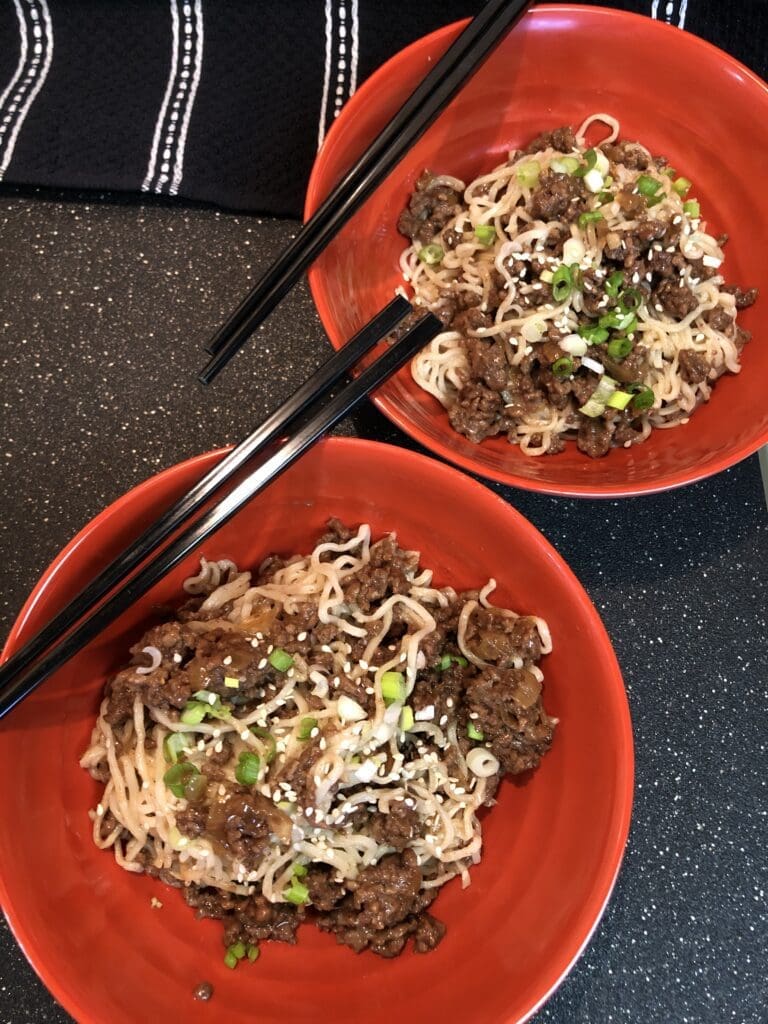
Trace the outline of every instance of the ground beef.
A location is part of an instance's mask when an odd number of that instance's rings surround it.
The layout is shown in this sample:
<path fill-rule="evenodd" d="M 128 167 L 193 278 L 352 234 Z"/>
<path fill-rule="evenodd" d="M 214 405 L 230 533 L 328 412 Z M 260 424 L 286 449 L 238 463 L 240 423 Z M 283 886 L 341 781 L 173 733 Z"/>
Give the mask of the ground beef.
<path fill-rule="evenodd" d="M 653 302 L 657 310 L 661 310 L 677 320 L 681 320 L 698 305 L 697 299 L 689 287 L 670 280 L 663 280 L 653 292 Z"/>
<path fill-rule="evenodd" d="M 185 901 L 196 910 L 199 918 L 211 918 L 224 921 L 224 945 L 228 946 L 239 941 L 256 944 L 261 941 L 272 940 L 294 944 L 296 940 L 295 932 L 303 917 L 303 911 L 290 903 L 271 903 L 260 895 L 241 897 L 221 890 L 193 885 L 184 889 Z"/>
<path fill-rule="evenodd" d="M 469 719 L 484 736 L 484 741 L 498 760 L 503 773 L 517 774 L 536 767 L 552 742 L 553 724 L 544 711 L 541 701 L 541 685 L 533 674 L 526 669 L 501 669 L 488 666 L 470 682 L 466 690 L 464 706 Z"/>
<path fill-rule="evenodd" d="M 636 142 L 626 140 L 626 141 L 604 144 L 601 148 L 610 161 L 623 164 L 627 167 L 634 170 L 646 170 L 649 166 L 650 161 L 644 149 Z"/>
<path fill-rule="evenodd" d="M 545 171 L 542 175 L 538 186 L 532 193 L 530 201 L 530 210 L 535 219 L 572 221 L 584 210 L 585 198 L 585 189 L 581 178 L 549 171 Z"/>
<path fill-rule="evenodd" d="M 633 189 L 633 187 L 628 186 L 616 194 L 616 199 L 620 207 L 627 217 L 627 219 L 635 219 L 642 215 L 647 209 L 647 202 L 645 197 Z"/>
<path fill-rule="evenodd" d="M 493 391 L 500 392 L 506 387 L 510 376 L 510 365 L 506 357 L 504 342 L 500 340 L 486 340 L 475 338 L 467 339 L 466 348 L 472 379 L 479 379 L 488 388 Z"/>
<path fill-rule="evenodd" d="M 722 307 L 717 306 L 703 314 L 705 318 L 713 329 L 724 333 L 728 332 L 734 324 L 734 315 Z"/>
<path fill-rule="evenodd" d="M 492 317 L 487 313 L 483 312 L 476 306 L 468 308 L 462 309 L 454 315 L 450 325 L 452 329 L 466 336 L 469 332 L 476 331 L 481 328 L 486 328 L 492 325 Z"/>
<path fill-rule="evenodd" d="M 414 807 L 409 806 L 402 800 L 390 802 L 388 813 L 379 812 L 375 813 L 370 820 L 370 834 L 379 844 L 393 847 L 397 850 L 403 850 L 415 838 L 421 834 L 421 826 L 418 814 Z"/>
<path fill-rule="evenodd" d="M 422 877 L 415 853 L 409 848 L 403 852 L 392 854 L 360 872 L 358 878 L 347 882 L 349 894 L 337 909 L 318 915 L 317 922 L 320 928 L 335 933 L 338 942 L 348 945 L 358 953 L 367 948 L 384 957 L 393 957 L 400 953 L 410 935 L 419 936 L 417 951 L 424 952 L 433 948 L 441 939 L 445 929 L 423 912 L 433 898 L 433 894 L 421 890 Z"/>
<path fill-rule="evenodd" d="M 524 151 L 525 154 L 534 154 L 551 148 L 561 153 L 570 153 L 577 145 L 574 129 L 569 126 L 563 126 L 550 131 L 543 132 L 535 138 Z"/>
<path fill-rule="evenodd" d="M 682 378 L 689 384 L 695 384 L 703 382 L 707 379 L 711 367 L 709 362 L 705 355 L 692 350 L 682 350 L 679 354 L 679 364 Z"/>
<path fill-rule="evenodd" d="M 509 667 L 517 658 L 526 661 L 537 661 L 541 656 L 541 641 L 536 621 L 533 617 L 525 616 L 516 617 L 503 615 L 498 609 L 478 607 L 468 622 L 465 639 L 467 649 L 484 661 L 489 661 L 501 667 Z"/>
<path fill-rule="evenodd" d="M 230 785 L 228 794 L 208 805 L 205 833 L 226 849 L 234 860 L 241 861 L 249 871 L 257 868 L 265 851 L 272 845 L 279 843 L 284 844 L 290 841 L 290 820 L 275 805 L 271 799 L 246 787 Z"/>
<path fill-rule="evenodd" d="M 622 413 L 614 420 L 615 428 L 612 440 L 615 446 L 624 446 L 639 443 L 643 440 L 643 431 L 642 420 L 635 418 L 633 420 L 631 413 Z"/>
<path fill-rule="evenodd" d="M 737 286 L 729 285 L 724 285 L 721 290 L 733 295 L 735 299 L 736 309 L 741 310 L 747 308 L 754 304 L 758 298 L 759 290 L 756 288 L 751 288 L 745 291 Z"/>
<path fill-rule="evenodd" d="M 598 458 L 607 454 L 611 447 L 611 431 L 609 426 L 602 418 L 582 417 L 578 430 L 577 443 L 578 449 L 592 458 Z"/>
<path fill-rule="evenodd" d="M 582 298 L 583 310 L 586 315 L 592 317 L 598 317 L 606 311 L 607 305 L 605 301 L 606 295 L 604 288 L 604 278 L 598 278 L 593 269 L 587 269 L 582 272 Z"/>
<path fill-rule="evenodd" d="M 644 346 L 637 345 L 622 359 L 614 359 L 608 355 L 606 346 L 599 346 L 599 353 L 596 357 L 602 362 L 608 374 L 615 379 L 624 383 L 636 383 L 642 381 L 648 366 L 648 351 Z"/>
<path fill-rule="evenodd" d="M 470 382 L 460 391 L 457 399 L 448 412 L 450 422 L 454 429 L 467 437 L 474 443 L 478 443 L 485 438 L 499 433 L 503 428 L 503 403 L 499 394 L 489 389 L 479 382 Z"/>
<path fill-rule="evenodd" d="M 454 716 L 459 703 L 464 685 L 465 669 L 459 664 L 453 661 L 448 668 L 442 670 L 436 669 L 427 669 L 419 673 L 409 701 L 414 711 L 422 711 L 431 707 L 435 709 L 434 718 L 429 721 L 439 722 L 444 715 Z"/>
<path fill-rule="evenodd" d="M 333 880 L 337 872 L 326 864 L 311 864 L 304 879 L 304 883 L 309 891 L 309 900 L 315 910 L 327 912 L 334 909 L 346 896 L 347 891 L 341 883 Z"/>
<path fill-rule="evenodd" d="M 410 199 L 408 209 L 403 212 L 398 221 L 398 230 L 414 242 L 429 243 L 447 222 L 457 213 L 460 194 L 455 190 L 447 186 L 434 183 L 434 176 L 429 172 L 425 172 L 416 183 L 416 189 Z"/>

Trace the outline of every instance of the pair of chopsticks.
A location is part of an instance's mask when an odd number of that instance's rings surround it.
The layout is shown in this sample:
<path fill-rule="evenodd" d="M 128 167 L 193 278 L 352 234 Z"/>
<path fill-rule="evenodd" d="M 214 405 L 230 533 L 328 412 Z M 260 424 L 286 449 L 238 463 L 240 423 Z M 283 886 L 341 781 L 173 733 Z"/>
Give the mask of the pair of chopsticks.
<path fill-rule="evenodd" d="M 0 668 L 0 719 L 220 527 L 428 342 L 442 329 L 438 320 L 427 312 L 405 335 L 343 388 L 340 384 L 350 370 L 412 310 L 408 301 L 398 297 L 313 375 L 298 391 L 83 589 L 59 614 Z M 292 287 L 299 277 L 427 128 L 525 10 L 532 0 L 489 0 L 481 12 L 460 35 L 370 147 L 355 164 L 208 345 L 212 357 L 199 379 L 209 384 Z M 227 483 L 233 486 L 229 492 L 190 523 L 190 519 Z M 255 466 L 237 483 L 232 479 L 253 462 Z"/>
<path fill-rule="evenodd" d="M 198 378 L 203 384 L 210 383 L 245 343 L 342 227 L 428 128 L 465 82 L 478 68 L 530 4 L 532 0 L 488 0 L 483 9 L 457 38 L 396 114 L 272 265 L 206 347 L 212 357 Z"/>
<path fill-rule="evenodd" d="M 440 321 L 429 312 L 348 384 L 342 384 L 347 373 L 412 311 L 409 303 L 399 296 L 377 315 L 283 404 L 84 588 L 55 618 L 0 668 L 0 718 L 82 648 L 295 461 L 302 454 L 443 329 Z M 224 496 L 189 525 L 184 525 L 226 483 L 253 461 L 257 465 Z M 183 532 L 164 548 L 159 546 L 184 526 Z"/>

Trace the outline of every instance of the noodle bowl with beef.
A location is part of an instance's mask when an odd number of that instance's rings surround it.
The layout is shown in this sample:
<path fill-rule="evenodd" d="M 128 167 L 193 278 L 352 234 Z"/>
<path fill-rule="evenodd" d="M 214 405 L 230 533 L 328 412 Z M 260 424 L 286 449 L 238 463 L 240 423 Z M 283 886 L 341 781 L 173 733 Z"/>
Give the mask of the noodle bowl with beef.
<path fill-rule="evenodd" d="M 475 593 L 434 587 L 431 570 L 420 567 L 418 553 L 399 549 L 393 534 L 373 543 L 367 525 L 352 532 L 334 519 L 310 555 L 266 559 L 255 580 L 228 561 L 202 562 L 201 572 L 184 585 L 191 597 L 173 621 L 153 628 L 132 648 L 133 662 L 108 683 L 91 744 L 81 762 L 105 787 L 93 817 L 93 840 L 130 872 L 146 871 L 184 889 L 186 899 L 202 915 L 223 919 L 229 963 L 258 954 L 258 941 L 270 938 L 293 942 L 298 924 L 306 915 L 356 950 L 369 949 L 384 956 L 398 955 L 411 935 L 418 952 L 433 949 L 445 930 L 426 910 L 441 886 L 457 875 L 466 887 L 483 848 L 478 809 L 492 803 L 501 776 L 533 769 L 550 746 L 555 722 L 542 708 L 540 658 L 552 649 L 546 622 L 491 605 L 492 581 Z"/>
<path fill-rule="evenodd" d="M 417 305 L 429 307 L 447 328 L 411 362 L 413 379 L 447 408 L 451 426 L 474 442 L 503 433 L 527 455 L 557 454 L 571 437 L 585 454 L 597 458 L 614 446 L 628 447 L 646 440 L 652 429 L 683 425 L 701 402 L 709 400 L 715 380 L 725 372 L 739 373 L 741 349 L 750 336 L 736 322 L 737 311 L 755 302 L 757 292 L 726 285 L 721 270 L 727 238 L 708 235 L 698 200 L 690 198 L 692 183 L 637 142 L 617 142 L 620 124 L 606 113 L 590 116 L 576 132 L 567 127 L 544 133 L 508 161 L 467 185 L 448 175 L 423 174 L 397 226 L 413 242 L 401 255 L 401 270 Z M 606 124 L 610 134 L 597 146 L 588 148 L 584 136 L 594 122 Z"/>

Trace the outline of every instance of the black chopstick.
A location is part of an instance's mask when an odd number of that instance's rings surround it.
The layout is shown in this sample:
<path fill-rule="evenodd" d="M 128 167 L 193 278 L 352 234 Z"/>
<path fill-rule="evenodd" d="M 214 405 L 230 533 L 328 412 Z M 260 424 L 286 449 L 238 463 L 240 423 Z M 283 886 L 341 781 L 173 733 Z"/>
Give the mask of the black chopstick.
<path fill-rule="evenodd" d="M 296 425 L 281 439 L 273 435 L 271 448 L 264 460 L 219 501 L 207 510 L 156 555 L 153 549 L 144 549 L 138 562 L 152 556 L 132 578 L 125 580 L 107 600 L 83 619 L 81 612 L 72 620 L 80 623 L 70 632 L 61 638 L 38 660 L 19 669 L 14 656 L 0 668 L 0 719 L 6 714 L 71 657 L 80 650 L 207 538 L 223 525 L 253 497 L 275 479 L 318 439 L 344 417 L 370 392 L 381 384 L 442 330 L 442 325 L 431 313 L 427 313 L 382 355 L 344 387 L 337 385 L 336 392 L 324 390 L 289 418 Z M 135 543 L 114 564 L 134 558 Z"/>
<path fill-rule="evenodd" d="M 377 186 L 401 159 L 501 40 L 506 32 L 530 4 L 531 0 L 490 0 L 458 37 L 388 124 L 258 282 L 206 347 L 213 356 L 198 378 L 205 384 L 210 383 L 293 286 L 300 276 Z"/>

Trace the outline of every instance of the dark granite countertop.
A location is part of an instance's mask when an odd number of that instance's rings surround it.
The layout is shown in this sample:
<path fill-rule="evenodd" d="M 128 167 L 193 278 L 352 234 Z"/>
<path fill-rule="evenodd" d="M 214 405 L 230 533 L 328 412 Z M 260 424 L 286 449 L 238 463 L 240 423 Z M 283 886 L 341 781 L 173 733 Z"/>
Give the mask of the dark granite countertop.
<path fill-rule="evenodd" d="M 628 852 L 611 904 L 588 949 L 560 990 L 535 1018 L 537 1024 L 651 1024 L 759 1024 L 766 1021 L 768 951 L 766 821 L 768 535 L 765 502 L 757 461 L 754 457 L 718 477 L 673 493 L 621 502 L 572 501 L 492 486 L 541 529 L 575 569 L 606 622 L 624 671 L 632 709 L 637 753 L 636 803 Z M 0 633 L 4 634 L 43 567 L 88 519 L 139 480 L 185 457 L 236 440 L 305 377 L 328 350 L 306 288 L 297 289 L 216 385 L 207 391 L 195 382 L 203 343 L 289 236 L 295 224 L 107 197 L 61 197 L 5 191 L 0 197 L 0 311 L 2 406 L 0 553 L 4 582 L 0 604 Z M 48 996 L 4 925 L 0 930 L 0 1024 L 56 1024 L 70 1019 Z M 415 447 L 370 405 L 342 425 L 341 431 Z"/>

